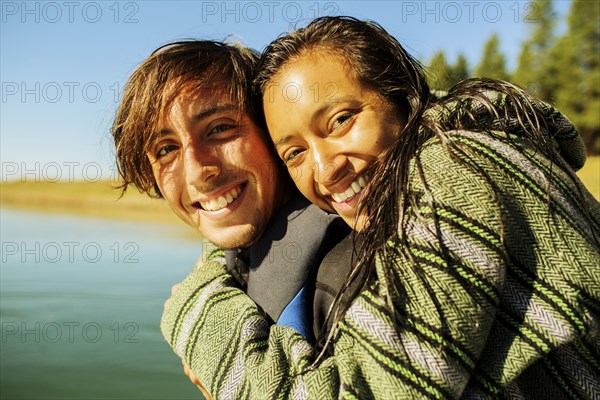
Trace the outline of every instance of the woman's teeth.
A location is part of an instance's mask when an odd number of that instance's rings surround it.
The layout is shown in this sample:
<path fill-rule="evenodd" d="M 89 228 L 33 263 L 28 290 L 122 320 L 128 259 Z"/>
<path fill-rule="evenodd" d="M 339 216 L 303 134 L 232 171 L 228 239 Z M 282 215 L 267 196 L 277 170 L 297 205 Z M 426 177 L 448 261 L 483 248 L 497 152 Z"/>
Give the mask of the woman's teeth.
<path fill-rule="evenodd" d="M 200 202 L 202 209 L 210 211 L 216 211 L 225 208 L 227 205 L 232 203 L 238 197 L 242 190 L 243 189 L 239 186 L 220 196 L 216 199 L 212 199 L 208 201 L 204 202 Z"/>
<path fill-rule="evenodd" d="M 361 176 L 354 181 L 353 181 L 346 191 L 341 193 L 334 193 L 330 195 L 335 202 L 340 203 L 344 201 L 349 198 L 350 198 L 359 193 L 366 187 L 366 182 L 365 177 Z"/>

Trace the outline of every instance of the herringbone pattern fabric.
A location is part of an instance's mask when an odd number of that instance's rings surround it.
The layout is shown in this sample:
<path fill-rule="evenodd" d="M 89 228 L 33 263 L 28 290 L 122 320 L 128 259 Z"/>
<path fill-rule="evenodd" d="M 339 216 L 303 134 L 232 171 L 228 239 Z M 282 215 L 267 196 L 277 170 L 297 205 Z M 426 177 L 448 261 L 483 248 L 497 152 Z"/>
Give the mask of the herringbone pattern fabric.
<path fill-rule="evenodd" d="M 382 265 L 390 260 L 377 260 L 377 281 L 355 299 L 342 321 L 334 345 L 334 353 L 315 369 L 307 369 L 313 360 L 312 347 L 292 328 L 268 325 L 253 302 L 238 288 L 221 263 L 214 260 L 195 268 L 166 308 L 161 327 L 168 342 L 187 362 L 216 399 L 382 399 L 450 398 L 600 399 L 600 204 L 561 168 L 530 148 L 526 140 L 509 139 L 501 132 L 454 131 L 447 134 L 448 141 L 459 145 L 464 153 L 450 155 L 447 145 L 434 138 L 425 144 L 418 155 L 423 177 L 415 173 L 410 187 L 419 200 L 410 210 L 407 228 L 411 245 L 410 256 L 396 261 L 394 272 L 402 290 L 395 298 L 396 323 L 382 302 L 388 289 Z M 569 146 L 571 159 L 581 160 L 582 155 Z M 572 132 L 562 131 L 563 136 L 573 140 Z"/>

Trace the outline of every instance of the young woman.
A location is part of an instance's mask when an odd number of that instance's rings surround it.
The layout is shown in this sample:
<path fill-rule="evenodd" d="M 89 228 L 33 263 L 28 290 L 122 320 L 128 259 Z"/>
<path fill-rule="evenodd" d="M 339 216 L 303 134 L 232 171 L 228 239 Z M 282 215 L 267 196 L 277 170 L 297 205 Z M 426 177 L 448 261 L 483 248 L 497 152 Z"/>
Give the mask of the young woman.
<path fill-rule="evenodd" d="M 482 79 L 462 82 L 441 98 L 431 94 L 421 68 L 388 33 L 376 24 L 343 17 L 326 17 L 275 41 L 264 52 L 256 81 L 262 98 L 267 123 L 276 149 L 302 193 L 324 209 L 337 212 L 363 237 L 357 262 L 339 295 L 341 299 L 357 280 L 362 290 L 332 308 L 332 328 L 321 348 L 313 349 L 291 329 L 267 326 L 250 300 L 231 287 L 223 268 L 214 263 L 200 268 L 168 312 L 162 326 L 169 340 L 183 343 L 181 354 L 215 398 L 536 398 L 592 398 L 599 393 L 600 231 L 600 207 L 572 172 L 583 165 L 586 156 L 578 134 L 564 116 L 509 83 Z M 196 306 L 192 338 L 176 334 L 195 296 L 201 296 L 203 303 Z"/>

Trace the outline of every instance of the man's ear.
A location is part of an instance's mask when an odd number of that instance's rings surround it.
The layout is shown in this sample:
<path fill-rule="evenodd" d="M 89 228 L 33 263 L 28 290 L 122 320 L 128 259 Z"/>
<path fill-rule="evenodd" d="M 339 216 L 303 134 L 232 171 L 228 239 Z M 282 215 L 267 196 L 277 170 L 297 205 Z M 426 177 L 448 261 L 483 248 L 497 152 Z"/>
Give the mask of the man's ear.
<path fill-rule="evenodd" d="M 157 184 L 155 180 L 153 184 L 154 195 L 153 197 L 159 198 L 163 198 L 163 196 L 160 190 L 158 185 Z"/>

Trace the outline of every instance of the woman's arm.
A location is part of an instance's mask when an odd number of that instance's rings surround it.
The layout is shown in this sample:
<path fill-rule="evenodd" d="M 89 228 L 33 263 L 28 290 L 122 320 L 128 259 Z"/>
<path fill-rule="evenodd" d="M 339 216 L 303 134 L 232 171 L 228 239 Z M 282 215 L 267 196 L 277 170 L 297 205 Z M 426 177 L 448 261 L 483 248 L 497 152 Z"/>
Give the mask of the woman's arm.
<path fill-rule="evenodd" d="M 252 300 L 240 290 L 221 264 L 214 261 L 198 267 L 184 282 L 167 307 L 162 322 L 163 334 L 174 349 L 187 363 L 214 398 L 388 398 L 459 398 L 468 385 L 486 388 L 495 386 L 497 378 L 481 374 L 477 364 L 497 317 L 509 257 L 504 242 L 507 219 L 520 217 L 516 212 L 521 206 L 507 203 L 503 193 L 522 189 L 495 159 L 485 155 L 490 149 L 482 145 L 482 136 L 474 139 L 467 134 L 452 138 L 462 145 L 472 162 L 469 166 L 458 156 L 451 156 L 440 142 L 435 140 L 424 146 L 419 156 L 421 171 L 414 167 L 412 183 L 416 201 L 410 209 L 406 227 L 409 247 L 377 262 L 377 281 L 355 299 L 339 326 L 332 355 L 314 369 L 308 369 L 314 359 L 313 348 L 292 328 L 268 324 Z M 391 312 L 385 300 L 388 293 L 392 293 Z M 391 289 L 395 280 L 397 292 Z M 537 200 L 543 206 L 545 198 Z"/>

